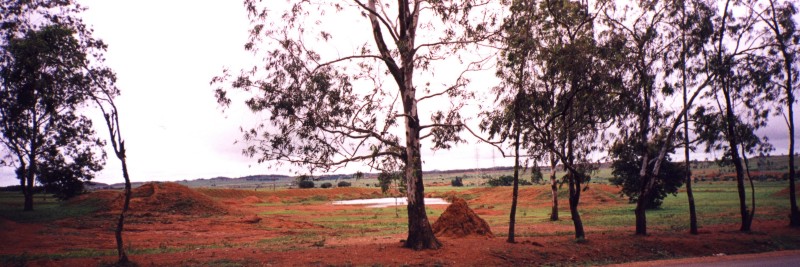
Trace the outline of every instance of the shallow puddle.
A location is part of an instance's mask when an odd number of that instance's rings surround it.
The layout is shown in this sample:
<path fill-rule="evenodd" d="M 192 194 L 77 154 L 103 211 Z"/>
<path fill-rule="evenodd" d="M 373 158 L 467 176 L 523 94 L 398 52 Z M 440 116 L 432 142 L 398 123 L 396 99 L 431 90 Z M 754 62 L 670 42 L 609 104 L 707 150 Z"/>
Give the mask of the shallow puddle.
<path fill-rule="evenodd" d="M 351 200 L 335 201 L 331 204 L 336 205 L 366 205 L 371 208 L 381 208 L 398 205 L 407 205 L 407 198 L 378 198 L 374 199 L 359 199 Z M 446 205 L 451 204 L 441 198 L 424 198 L 425 205 Z"/>

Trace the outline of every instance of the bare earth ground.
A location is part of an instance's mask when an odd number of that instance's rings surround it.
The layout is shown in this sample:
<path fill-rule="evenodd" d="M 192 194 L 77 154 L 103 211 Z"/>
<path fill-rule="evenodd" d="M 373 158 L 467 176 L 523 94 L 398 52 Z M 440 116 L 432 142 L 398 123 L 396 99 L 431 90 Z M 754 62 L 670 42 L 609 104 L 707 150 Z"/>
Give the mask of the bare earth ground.
<path fill-rule="evenodd" d="M 753 233 L 740 233 L 736 224 L 704 225 L 699 236 L 691 236 L 684 229 L 650 226 L 649 237 L 634 236 L 632 224 L 605 226 L 587 225 L 587 242 L 575 243 L 565 197 L 561 198 L 561 222 L 549 222 L 541 211 L 549 208 L 549 191 L 545 186 L 525 187 L 521 190 L 521 212 L 518 216 L 517 244 L 506 243 L 510 188 L 474 188 L 465 190 L 427 193 L 433 197 L 459 196 L 465 198 L 477 214 L 488 221 L 496 237 L 440 238 L 445 247 L 431 251 L 413 251 L 401 247 L 401 240 L 405 238 L 405 208 L 372 209 L 363 207 L 329 205 L 332 200 L 381 197 L 378 189 L 358 188 L 258 191 L 201 189 L 193 190 L 175 184 L 160 184 L 136 191 L 125 233 L 126 245 L 132 260 L 141 266 L 282 266 L 331 265 L 335 266 L 410 265 L 485 266 L 510 265 L 597 265 L 659 259 L 752 253 L 795 248 L 800 244 L 800 231 L 786 227 L 786 220 L 755 220 Z M 113 231 L 119 206 L 119 192 L 96 192 L 68 204 L 81 205 L 82 201 L 95 201 L 100 209 L 88 215 L 57 220 L 53 223 L 19 223 L 0 217 L 0 254 L 5 265 L 26 264 L 30 266 L 94 266 L 112 263 L 116 259 Z M 582 197 L 580 209 L 586 211 L 629 205 L 617 194 L 618 188 L 594 184 Z M 446 209 L 445 205 L 428 206 L 431 223 Z M 592 221 L 592 213 L 587 211 L 583 221 Z M 728 213 L 713 216 L 734 216 Z"/>

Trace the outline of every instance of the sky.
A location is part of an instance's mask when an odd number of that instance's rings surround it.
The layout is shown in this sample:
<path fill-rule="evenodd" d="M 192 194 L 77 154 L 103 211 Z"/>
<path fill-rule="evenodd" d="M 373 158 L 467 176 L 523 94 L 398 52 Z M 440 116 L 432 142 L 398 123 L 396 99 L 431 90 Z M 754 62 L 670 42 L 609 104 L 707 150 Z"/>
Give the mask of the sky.
<path fill-rule="evenodd" d="M 293 171 L 270 162 L 261 164 L 241 154 L 242 145 L 234 142 L 240 137 L 239 126 L 251 126 L 257 118 L 240 107 L 224 110 L 217 104 L 210 81 L 226 67 L 234 71 L 250 65 L 257 60 L 243 48 L 249 33 L 249 21 L 241 1 L 142 0 L 134 1 L 82 0 L 80 4 L 89 8 L 83 15 L 84 22 L 94 28 L 94 37 L 104 40 L 108 45 L 106 65 L 115 70 L 118 77 L 117 84 L 123 94 L 116 99 L 120 111 L 122 131 L 126 142 L 129 170 L 133 181 L 166 181 L 224 176 L 231 177 L 271 173 L 293 175 Z M 492 147 L 472 141 L 449 150 L 432 151 L 423 147 L 424 170 L 479 168 L 513 165 L 513 160 L 501 157 Z M 106 183 L 123 182 L 119 163 L 109 148 L 106 169 L 96 175 L 95 181 Z M 767 134 L 778 149 L 773 154 L 786 153 L 786 131 L 782 121 L 774 121 L 761 134 Z M 11 168 L 0 168 L 0 186 L 19 184 Z M 107 138 L 98 110 L 86 110 L 94 118 L 100 138 Z M 356 163 L 340 171 L 346 173 L 371 170 Z M 491 85 L 491 79 L 482 81 Z M 339 29 L 351 30 L 346 26 Z M 424 109 L 421 116 L 427 116 Z"/>
<path fill-rule="evenodd" d="M 255 160 L 241 155 L 242 145 L 233 143 L 241 136 L 239 126 L 251 126 L 255 118 L 241 109 L 224 110 L 218 106 L 210 81 L 213 77 L 221 74 L 224 67 L 236 70 L 250 65 L 254 60 L 251 54 L 243 49 L 249 33 L 249 21 L 241 1 L 142 0 L 135 1 L 80 0 L 79 4 L 89 8 L 83 14 L 84 22 L 94 28 L 94 37 L 104 40 L 108 45 L 106 65 L 115 70 L 118 76 L 117 85 L 123 93 L 116 100 L 119 108 L 122 130 L 128 151 L 129 170 L 133 181 L 178 180 L 223 176 L 232 177 L 266 173 L 295 174 L 292 170 L 269 163 L 258 164 Z M 461 145 L 452 151 L 425 151 L 425 170 L 486 167 L 511 164 L 492 159 L 492 148 Z M 112 183 L 122 182 L 120 166 L 109 147 L 106 168 L 95 177 L 95 182 Z M 1 168 L 0 173 L 0 186 L 19 184 L 11 168 Z M 106 138 L 107 132 L 98 111 L 88 110 L 89 116 L 93 111 L 99 138 Z M 371 171 L 364 166 L 351 166 L 339 172 Z M 483 157 L 482 162 L 476 163 L 476 157 Z"/>

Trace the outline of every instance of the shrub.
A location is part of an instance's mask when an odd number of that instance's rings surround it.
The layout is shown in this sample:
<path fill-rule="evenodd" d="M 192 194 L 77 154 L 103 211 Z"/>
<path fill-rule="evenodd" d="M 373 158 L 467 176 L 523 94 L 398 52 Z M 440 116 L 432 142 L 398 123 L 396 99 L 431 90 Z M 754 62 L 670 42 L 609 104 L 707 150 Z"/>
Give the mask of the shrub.
<path fill-rule="evenodd" d="M 329 182 L 324 182 L 326 183 L 322 183 L 320 187 L 323 188 L 331 188 L 332 186 L 333 185 Z"/>
<path fill-rule="evenodd" d="M 461 187 L 463 186 L 463 182 L 461 177 L 457 177 L 451 180 L 451 185 L 455 187 Z"/>
<path fill-rule="evenodd" d="M 488 185 L 493 187 L 500 186 L 512 186 L 513 184 L 513 176 L 508 175 L 504 175 L 497 178 L 493 178 L 487 181 Z M 522 179 L 519 179 L 518 183 L 520 184 L 518 185 L 533 185 L 530 181 Z"/>
<path fill-rule="evenodd" d="M 342 181 L 338 182 L 337 186 L 340 187 L 350 187 L 351 185 L 351 183 L 346 181 Z"/>
<path fill-rule="evenodd" d="M 619 142 L 614 145 L 610 151 L 613 161 L 611 166 L 613 177 L 609 181 L 614 185 L 623 187 L 621 193 L 628 197 L 631 204 L 637 202 L 642 189 L 645 185 L 640 179 L 641 157 L 636 152 L 637 147 L 635 142 Z M 682 164 L 672 162 L 668 155 L 663 161 L 653 187 L 653 194 L 645 209 L 654 209 L 660 207 L 664 198 L 670 194 L 676 195 L 679 188 L 683 185 L 685 174 Z M 653 145 L 649 145 L 648 150 L 649 158 L 656 158 L 659 149 Z M 647 166 L 648 170 L 652 170 L 655 162 L 651 160 Z"/>
<path fill-rule="evenodd" d="M 298 187 L 301 188 L 314 188 L 315 186 L 314 182 L 313 181 L 305 180 L 303 181 L 299 181 L 298 183 Z"/>

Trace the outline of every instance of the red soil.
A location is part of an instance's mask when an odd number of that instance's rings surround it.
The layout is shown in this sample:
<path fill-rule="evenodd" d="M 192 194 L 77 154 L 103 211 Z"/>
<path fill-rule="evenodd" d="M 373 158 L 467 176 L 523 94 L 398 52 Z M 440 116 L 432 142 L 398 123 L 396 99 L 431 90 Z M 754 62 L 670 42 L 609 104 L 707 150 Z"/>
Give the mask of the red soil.
<path fill-rule="evenodd" d="M 774 197 L 788 197 L 790 192 L 790 188 L 788 185 L 786 188 L 779 191 L 773 194 Z M 796 194 L 800 193 L 800 183 L 799 183 L 795 185 L 795 190 Z"/>
<path fill-rule="evenodd" d="M 335 206 L 325 202 L 296 202 L 324 196 L 329 199 L 382 195 L 377 189 L 353 188 L 265 191 L 225 190 L 192 190 L 171 185 L 155 184 L 137 191 L 137 210 L 126 219 L 125 248 L 135 252 L 130 255 L 132 260 L 142 266 L 192 266 L 225 265 L 264 266 L 330 265 L 339 266 L 391 265 L 503 266 L 578 265 L 637 261 L 673 257 L 707 256 L 722 253 L 728 254 L 751 253 L 795 246 L 800 242 L 797 230 L 786 227 L 786 220 L 768 220 L 757 217 L 753 224 L 754 233 L 740 233 L 737 225 L 703 225 L 700 235 L 693 236 L 681 230 L 651 227 L 648 236 L 633 236 L 633 226 L 586 227 L 587 242 L 575 243 L 568 212 L 562 212 L 562 222 L 548 222 L 545 217 L 531 219 L 518 215 L 516 244 L 506 243 L 504 238 L 470 236 L 458 238 L 440 235 L 439 239 L 444 245 L 440 250 L 416 251 L 402 248 L 403 228 L 393 233 L 374 233 L 369 230 L 348 230 L 351 225 L 379 225 L 391 220 L 403 220 L 359 206 Z M 102 191 L 84 196 L 72 203 L 93 201 L 110 207 L 93 214 L 59 220 L 52 223 L 19 223 L 0 218 L 0 260 L 29 257 L 26 264 L 30 266 L 94 266 L 115 261 L 113 229 L 116 224 L 118 192 Z M 496 234 L 506 232 L 510 188 L 475 188 L 462 191 L 437 194 L 471 196 L 470 202 L 476 213 L 486 218 Z M 602 206 L 626 204 L 626 200 L 618 196 L 618 189 L 612 186 L 592 185 L 583 194 L 580 209 L 587 210 Z M 550 191 L 546 186 L 522 187 L 520 195 L 520 207 L 549 207 Z M 237 212 L 207 214 L 222 202 L 229 203 L 224 208 Z M 192 204 L 177 207 L 165 201 L 179 201 L 178 196 L 190 199 Z M 333 228 L 324 226 L 343 218 L 353 219 Z M 446 210 L 438 221 L 433 212 L 428 219 L 438 222 L 447 215 Z M 428 211 L 441 212 L 442 206 L 429 206 Z M 102 251 L 102 255 L 85 255 L 84 251 Z M 561 206 L 566 207 L 566 198 L 561 197 Z M 0 265 L 15 263 L 0 261 Z M 254 202 L 256 197 L 264 203 Z"/>

